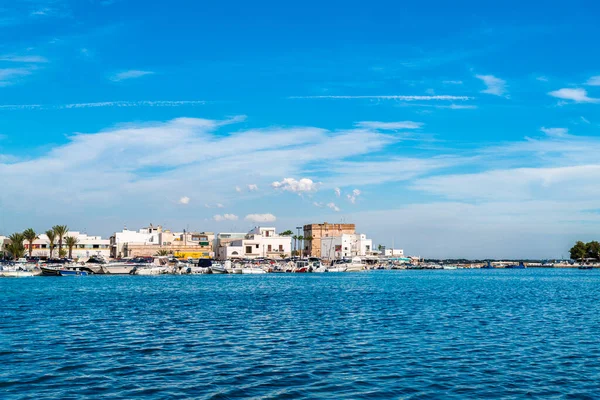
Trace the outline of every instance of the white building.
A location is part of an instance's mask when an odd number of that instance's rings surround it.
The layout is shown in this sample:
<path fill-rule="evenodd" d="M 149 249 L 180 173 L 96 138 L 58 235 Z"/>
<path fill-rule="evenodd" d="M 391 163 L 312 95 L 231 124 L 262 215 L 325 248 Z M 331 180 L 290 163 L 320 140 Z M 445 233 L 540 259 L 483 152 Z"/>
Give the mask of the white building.
<path fill-rule="evenodd" d="M 403 249 L 387 249 L 386 247 L 384 254 L 387 257 L 397 257 L 401 258 L 404 257 L 404 253 Z"/>
<path fill-rule="evenodd" d="M 102 239 L 101 236 L 91 236 L 74 231 L 68 231 L 63 240 L 63 249 L 68 257 L 68 247 L 65 240 L 66 237 L 71 236 L 77 238 L 77 243 L 72 250 L 72 259 L 82 259 L 86 260 L 93 255 L 108 258 L 110 255 L 110 241 L 107 239 Z M 46 234 L 40 234 L 36 240 L 32 243 L 32 256 L 47 258 L 50 256 L 50 242 Z M 54 244 L 53 257 L 59 257 L 58 238 L 56 238 Z M 24 245 L 26 249 L 26 255 L 29 256 L 29 243 L 25 240 Z"/>
<path fill-rule="evenodd" d="M 160 245 L 160 234 L 162 231 L 162 226 L 155 227 L 151 225 L 149 227 L 140 229 L 137 231 L 129 230 L 125 227 L 121 232 L 117 232 L 110 238 L 111 252 L 111 257 L 115 258 L 120 257 L 125 257 L 125 248 L 128 244 L 137 245 Z"/>
<path fill-rule="evenodd" d="M 276 233 L 276 229 L 272 227 L 256 227 L 242 238 L 223 243 L 218 249 L 218 253 L 219 259 L 223 260 L 235 258 L 257 258 L 261 257 L 279 259 L 291 256 L 292 238 L 288 236 L 281 236 Z"/>
<path fill-rule="evenodd" d="M 343 234 L 339 236 L 321 237 L 321 257 L 329 260 L 345 258 L 351 258 L 357 256 L 366 256 L 372 254 L 372 240 L 366 238 L 366 235 L 362 234 Z"/>
<path fill-rule="evenodd" d="M 216 259 L 224 261 L 228 259 L 228 252 L 227 247 L 231 246 L 231 242 L 240 240 L 245 239 L 247 233 L 226 232 L 224 233 L 218 233 L 216 237 L 215 245 L 215 249 Z M 232 255 L 233 250 L 229 252 L 229 257 L 242 257 L 238 254 Z"/>

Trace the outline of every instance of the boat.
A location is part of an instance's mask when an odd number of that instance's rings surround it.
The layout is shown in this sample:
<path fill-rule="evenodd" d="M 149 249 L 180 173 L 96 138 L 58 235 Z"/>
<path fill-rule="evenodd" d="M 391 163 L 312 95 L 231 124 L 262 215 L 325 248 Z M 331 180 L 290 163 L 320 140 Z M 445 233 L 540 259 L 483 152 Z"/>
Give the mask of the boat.
<path fill-rule="evenodd" d="M 578 269 L 585 270 L 590 270 L 594 268 L 593 266 L 589 265 L 580 265 L 579 264 Z"/>
<path fill-rule="evenodd" d="M 47 265 L 40 267 L 42 276 L 87 276 L 89 273 L 89 271 L 85 270 L 81 267 L 77 266 L 61 266 Z"/>
<path fill-rule="evenodd" d="M 210 271 L 211 270 L 213 274 L 227 274 L 228 272 L 226 268 L 223 264 L 219 263 L 212 263 L 210 267 Z"/>
<path fill-rule="evenodd" d="M 20 278 L 21 277 L 32 277 L 36 275 L 31 271 L 21 267 L 11 266 L 0 266 L 0 277 Z"/>
<path fill-rule="evenodd" d="M 356 272 L 365 271 L 367 270 L 366 266 L 362 261 L 360 257 L 355 257 L 348 263 L 346 263 L 346 272 Z"/>
<path fill-rule="evenodd" d="M 442 269 L 447 270 L 455 270 L 459 268 L 455 265 L 443 265 Z"/>
<path fill-rule="evenodd" d="M 487 263 L 483 266 L 480 268 L 485 269 L 494 269 L 496 268 L 492 265 L 491 261 L 487 261 Z"/>
<path fill-rule="evenodd" d="M 262 269 L 262 268 L 250 266 L 249 266 L 242 268 L 242 274 L 266 274 L 267 272 Z"/>
<path fill-rule="evenodd" d="M 525 269 L 526 267 L 523 262 L 521 262 L 517 265 L 518 264 L 510 264 L 505 266 L 506 269 Z"/>
<path fill-rule="evenodd" d="M 312 271 L 308 261 L 299 260 L 301 261 L 296 261 L 295 265 L 292 271 L 292 272 L 297 273 L 305 273 L 310 272 Z"/>

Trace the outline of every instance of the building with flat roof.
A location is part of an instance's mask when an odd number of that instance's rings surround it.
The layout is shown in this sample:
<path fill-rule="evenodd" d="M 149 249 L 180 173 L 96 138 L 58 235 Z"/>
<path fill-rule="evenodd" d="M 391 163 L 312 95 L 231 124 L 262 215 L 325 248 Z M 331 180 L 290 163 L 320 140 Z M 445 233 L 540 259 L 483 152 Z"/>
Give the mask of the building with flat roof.
<path fill-rule="evenodd" d="M 330 236 L 321 238 L 321 257 L 328 260 L 332 260 L 346 258 L 350 258 L 358 256 L 361 257 L 367 256 L 372 254 L 372 240 L 367 238 L 365 234 L 343 234 L 338 236 Z"/>
<path fill-rule="evenodd" d="M 303 234 L 304 238 L 313 238 L 310 240 L 305 240 L 303 254 L 307 256 L 318 257 L 322 257 L 322 250 L 321 241 L 323 237 L 339 236 L 346 234 L 355 234 L 355 224 L 334 224 L 325 222 L 321 224 L 313 224 L 305 225 L 303 229 Z"/>
<path fill-rule="evenodd" d="M 256 227 L 245 235 L 242 239 L 237 239 L 222 243 L 218 250 L 219 251 L 218 258 L 224 260 L 239 258 L 258 258 L 262 257 L 267 258 L 279 259 L 291 256 L 291 251 L 292 237 L 277 235 L 275 227 Z"/>

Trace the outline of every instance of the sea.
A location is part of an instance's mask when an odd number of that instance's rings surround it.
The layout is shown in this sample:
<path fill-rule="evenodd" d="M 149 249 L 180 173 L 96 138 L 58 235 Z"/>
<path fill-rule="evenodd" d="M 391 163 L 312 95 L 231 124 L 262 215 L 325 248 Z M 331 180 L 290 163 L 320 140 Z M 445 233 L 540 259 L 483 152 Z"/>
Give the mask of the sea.
<path fill-rule="evenodd" d="M 239 398 L 272 399 L 355 399 L 584 398 L 600 398 L 600 270 L 532 269 L 521 270 L 419 270 L 313 274 L 42 277 L 0 280 L 0 399 L 235 399 Z"/>

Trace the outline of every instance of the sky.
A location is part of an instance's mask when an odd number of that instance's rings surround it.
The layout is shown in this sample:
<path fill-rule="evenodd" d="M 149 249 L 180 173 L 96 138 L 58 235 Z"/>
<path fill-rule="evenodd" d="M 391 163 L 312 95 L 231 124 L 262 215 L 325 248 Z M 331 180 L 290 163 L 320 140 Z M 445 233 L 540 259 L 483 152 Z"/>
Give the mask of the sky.
<path fill-rule="evenodd" d="M 152 223 L 173 230 L 244 232 L 259 224 L 285 230 L 309 223 L 353 223 L 377 244 L 404 249 L 407 254 L 435 258 L 563 258 L 576 240 L 600 240 L 600 98 L 599 3 L 591 1 L 507 1 L 498 3 L 475 1 L 304 1 L 300 2 L 254 1 L 0 0 L 0 235 L 31 228 L 41 232 L 56 224 L 66 224 L 73 230 L 107 236 L 126 227 L 135 230 Z"/>

